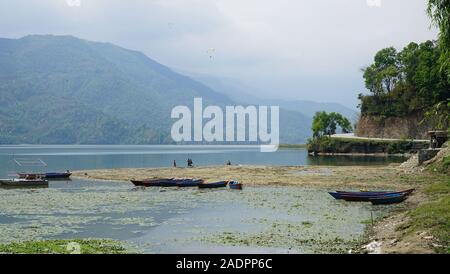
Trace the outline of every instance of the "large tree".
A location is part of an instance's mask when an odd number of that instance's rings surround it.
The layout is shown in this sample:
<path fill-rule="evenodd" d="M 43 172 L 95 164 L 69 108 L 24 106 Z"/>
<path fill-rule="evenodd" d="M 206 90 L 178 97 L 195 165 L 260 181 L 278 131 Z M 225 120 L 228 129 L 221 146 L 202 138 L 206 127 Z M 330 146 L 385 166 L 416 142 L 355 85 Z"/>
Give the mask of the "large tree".
<path fill-rule="evenodd" d="M 313 118 L 312 129 L 314 137 L 320 137 L 324 135 L 331 135 L 335 134 L 338 126 L 341 128 L 342 132 L 347 133 L 352 131 L 352 127 L 350 121 L 346 118 L 340 114 L 335 112 L 328 113 L 324 111 L 319 111 L 321 112 L 317 112 Z"/>
<path fill-rule="evenodd" d="M 441 63 L 441 71 L 446 74 L 448 80 L 450 83 L 450 0 L 429 0 L 427 10 L 428 14 L 432 20 L 433 24 L 440 28 L 439 41 L 441 46 L 442 52 L 440 63 Z"/>

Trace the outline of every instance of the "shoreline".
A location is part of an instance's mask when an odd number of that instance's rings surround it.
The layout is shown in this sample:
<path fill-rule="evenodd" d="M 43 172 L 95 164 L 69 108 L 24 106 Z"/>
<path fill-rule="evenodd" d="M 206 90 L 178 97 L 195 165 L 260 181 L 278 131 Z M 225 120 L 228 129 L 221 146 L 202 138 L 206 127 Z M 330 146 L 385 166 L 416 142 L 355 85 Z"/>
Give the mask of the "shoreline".
<path fill-rule="evenodd" d="M 319 152 L 314 155 L 314 153 L 307 153 L 311 156 L 317 156 L 315 155 L 322 156 L 353 156 L 364 157 L 368 156 L 379 157 L 408 157 L 414 154 L 410 153 L 391 153 L 393 154 L 387 153 L 331 153 Z"/>
<path fill-rule="evenodd" d="M 72 177 L 77 179 L 111 181 L 118 182 L 128 182 L 133 179 L 139 180 L 158 177 L 169 178 L 175 177 L 184 178 L 199 178 L 203 179 L 207 182 L 226 180 L 236 180 L 240 181 L 245 185 L 266 185 L 289 186 L 297 186 L 317 188 L 351 188 L 355 189 L 368 188 L 389 188 L 393 190 L 414 187 L 406 178 L 395 178 L 399 175 L 403 175 L 404 171 L 399 168 L 399 164 L 393 164 L 386 166 L 329 166 L 319 165 L 297 166 L 278 166 L 256 165 L 219 166 L 191 167 L 193 168 L 179 167 L 175 168 L 171 167 L 163 168 L 129 168 L 109 169 L 87 170 L 73 171 Z"/>

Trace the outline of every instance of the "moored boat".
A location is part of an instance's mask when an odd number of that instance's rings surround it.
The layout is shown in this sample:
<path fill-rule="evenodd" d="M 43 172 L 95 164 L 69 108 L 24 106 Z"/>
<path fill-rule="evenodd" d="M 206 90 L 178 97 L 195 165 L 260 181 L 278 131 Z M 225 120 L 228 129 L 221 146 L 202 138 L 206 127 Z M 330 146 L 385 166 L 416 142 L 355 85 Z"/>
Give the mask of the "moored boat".
<path fill-rule="evenodd" d="M 241 183 L 237 181 L 230 181 L 228 184 L 229 188 L 231 189 L 235 189 L 242 190 L 243 186 L 242 183 Z"/>
<path fill-rule="evenodd" d="M 403 191 L 391 192 L 387 191 L 373 192 L 345 192 L 341 191 L 333 192 L 329 192 L 330 195 L 336 199 L 342 199 L 348 201 L 370 201 L 370 199 L 375 198 L 387 196 L 403 195 L 406 196 L 410 195 L 414 190 L 415 189 L 410 189 Z"/>
<path fill-rule="evenodd" d="M 177 186 L 180 187 L 196 187 L 204 182 L 204 180 L 200 179 L 187 179 L 180 182 L 177 182 Z"/>
<path fill-rule="evenodd" d="M 220 181 L 218 182 L 210 183 L 206 183 L 198 184 L 198 186 L 200 189 L 213 188 L 219 188 L 226 187 L 228 185 L 229 181 Z"/>
<path fill-rule="evenodd" d="M 386 204 L 390 204 L 403 202 L 407 197 L 407 194 L 395 194 L 393 195 L 381 196 L 369 199 L 370 202 L 375 205 Z"/>
<path fill-rule="evenodd" d="M 65 179 L 69 178 L 72 174 L 73 173 L 67 172 L 47 172 L 49 173 L 45 173 L 44 176 L 45 179 Z"/>
<path fill-rule="evenodd" d="M 154 187 L 175 187 L 182 186 L 180 187 L 189 186 L 196 186 L 204 181 L 199 179 L 181 178 L 153 178 L 155 179 L 137 180 L 131 180 L 131 181 L 135 186 Z"/>
<path fill-rule="evenodd" d="M 0 179 L 0 186 L 5 187 L 39 187 L 48 186 L 48 182 L 47 180 L 39 179 L 30 179 L 32 180 L 25 179 L 16 178 L 12 179 Z"/>
<path fill-rule="evenodd" d="M 337 191 L 335 192 L 344 195 L 356 195 L 365 196 L 380 195 L 393 194 L 404 193 L 408 195 L 412 193 L 415 189 L 413 187 L 412 189 L 408 189 L 403 191 L 358 191 L 360 192 L 354 191 Z"/>
<path fill-rule="evenodd" d="M 24 179 L 32 179 L 37 178 L 50 179 L 67 179 L 73 174 L 69 172 L 49 172 L 47 173 L 18 173 L 19 178 Z"/>
<path fill-rule="evenodd" d="M 177 186 L 177 182 L 172 178 L 159 178 L 155 179 L 137 180 L 131 180 L 131 181 L 135 186 L 154 187 L 175 187 Z"/>

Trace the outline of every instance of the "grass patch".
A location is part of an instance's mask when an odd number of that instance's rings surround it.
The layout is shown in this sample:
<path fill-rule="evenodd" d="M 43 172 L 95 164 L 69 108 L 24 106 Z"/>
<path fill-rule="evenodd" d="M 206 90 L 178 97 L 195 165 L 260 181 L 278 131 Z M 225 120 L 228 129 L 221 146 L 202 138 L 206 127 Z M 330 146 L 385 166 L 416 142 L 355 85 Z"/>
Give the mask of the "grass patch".
<path fill-rule="evenodd" d="M 321 136 L 323 137 L 309 139 L 307 146 L 309 152 L 324 153 L 363 153 L 370 154 L 375 153 L 398 154 L 408 153 L 418 147 L 428 147 L 429 143 L 427 142 L 415 142 L 411 140 L 383 140 L 367 139 L 330 137 L 326 136 Z"/>
<path fill-rule="evenodd" d="M 69 254 L 73 253 L 80 254 L 122 254 L 127 253 L 127 250 L 123 247 L 121 243 L 112 240 L 94 239 L 76 239 L 72 240 L 52 240 L 36 241 L 16 242 L 5 244 L 0 244 L 0 253 L 15 254 Z"/>
<path fill-rule="evenodd" d="M 434 237 L 438 239 L 440 243 L 443 247 L 436 249 L 440 253 L 449 251 L 450 245 L 450 188 L 450 180 L 448 177 L 444 177 L 444 179 L 428 186 L 425 189 L 425 193 L 430 196 L 431 202 L 426 203 L 419 206 L 410 212 L 408 213 L 411 220 L 407 231 L 410 233 L 415 233 L 419 231 L 429 231 Z"/>
<path fill-rule="evenodd" d="M 435 162 L 431 164 L 427 167 L 427 170 L 434 172 L 448 174 L 450 175 L 450 151 L 447 147 L 446 150 L 447 150 L 441 161 L 440 159 Z"/>

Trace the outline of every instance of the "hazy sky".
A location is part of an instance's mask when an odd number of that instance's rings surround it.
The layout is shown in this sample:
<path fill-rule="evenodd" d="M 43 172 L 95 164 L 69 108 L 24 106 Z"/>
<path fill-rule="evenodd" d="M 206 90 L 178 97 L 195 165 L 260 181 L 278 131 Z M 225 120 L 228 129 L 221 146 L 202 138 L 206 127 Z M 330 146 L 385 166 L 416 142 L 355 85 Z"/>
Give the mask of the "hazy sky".
<path fill-rule="evenodd" d="M 426 0 L 145 0 L 0 0 L 0 37 L 17 38 L 30 34 L 68 34 L 89 40 L 110 42 L 128 48 L 142 51 L 150 57 L 177 70 L 222 78 L 232 78 L 254 88 L 251 92 L 258 92 L 259 96 L 337 102 L 353 107 L 357 105 L 356 95 L 365 90 L 360 69 L 369 64 L 377 50 L 390 46 L 401 48 L 411 41 L 422 41 L 436 38 L 437 30 L 430 27 L 430 22 L 425 13 Z"/>

